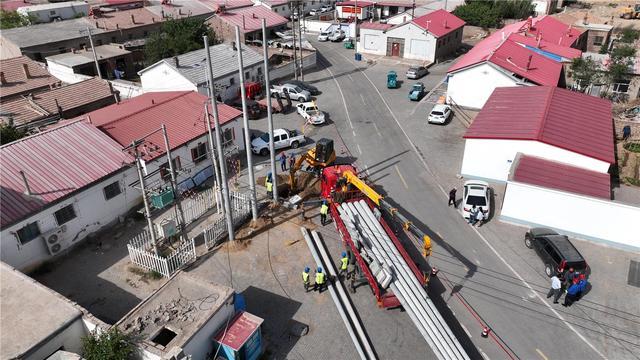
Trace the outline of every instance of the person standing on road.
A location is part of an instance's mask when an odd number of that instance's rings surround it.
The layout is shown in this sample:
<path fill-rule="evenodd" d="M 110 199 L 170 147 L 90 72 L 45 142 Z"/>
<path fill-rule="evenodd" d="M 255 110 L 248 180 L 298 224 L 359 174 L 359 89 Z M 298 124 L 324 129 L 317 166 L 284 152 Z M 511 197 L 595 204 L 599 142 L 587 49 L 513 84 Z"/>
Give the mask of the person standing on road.
<path fill-rule="evenodd" d="M 562 294 L 562 285 L 560 280 L 555 274 L 551 279 L 551 287 L 547 295 L 547 298 L 554 297 L 553 303 L 557 305 L 558 301 Z"/>
<path fill-rule="evenodd" d="M 348 267 L 349 259 L 346 252 L 343 251 L 341 255 L 342 256 L 340 260 L 340 262 L 339 277 L 345 277 L 348 273 Z"/>
<path fill-rule="evenodd" d="M 321 293 L 322 293 L 324 288 L 326 277 L 325 279 L 325 275 L 323 272 L 322 267 L 318 267 L 315 275 L 315 279 L 314 290 L 318 290 L 320 294 Z"/>
<path fill-rule="evenodd" d="M 564 276 L 565 285 L 565 289 L 568 289 L 572 284 L 575 277 L 575 273 L 574 268 L 570 267 Z"/>
<path fill-rule="evenodd" d="M 477 220 L 476 219 L 478 208 L 477 210 L 476 205 L 473 205 L 469 215 L 468 223 L 474 226 Z"/>
<path fill-rule="evenodd" d="M 289 169 L 293 169 L 294 166 L 296 161 L 296 158 L 294 154 L 291 154 L 289 158 Z"/>
<path fill-rule="evenodd" d="M 449 195 L 448 206 L 450 206 L 453 204 L 454 207 L 456 207 L 456 192 L 457 192 L 456 188 L 452 188 L 454 189 L 450 190 Z"/>
<path fill-rule="evenodd" d="M 582 274 L 579 276 L 578 287 L 578 293 L 576 296 L 576 301 L 582 298 L 583 295 L 586 290 L 588 283 L 584 274 Z"/>
<path fill-rule="evenodd" d="M 268 174 L 265 180 L 265 186 L 267 191 L 267 195 L 269 199 L 272 199 L 273 197 L 273 185 L 271 177 L 271 174 Z"/>
<path fill-rule="evenodd" d="M 476 214 L 476 221 L 474 225 L 478 226 L 479 228 L 482 224 L 484 220 L 484 214 L 481 208 L 478 208 Z"/>
<path fill-rule="evenodd" d="M 286 163 L 287 157 L 286 152 L 283 151 L 280 156 L 281 171 L 286 171 Z"/>
<path fill-rule="evenodd" d="M 310 291 L 309 290 L 310 284 L 309 275 L 310 277 L 309 271 L 310 273 L 310 269 L 309 267 L 305 267 L 304 271 L 302 273 L 302 278 L 305 291 L 306 292 Z"/>
<path fill-rule="evenodd" d="M 320 210 L 321 223 L 323 227 L 326 223 L 327 217 L 329 208 L 325 199 L 324 201 L 323 199 L 322 204 Z"/>
<path fill-rule="evenodd" d="M 580 287 L 577 283 L 573 283 L 567 290 L 567 291 L 564 302 L 563 302 L 562 306 L 567 307 L 567 306 L 571 306 L 573 302 L 577 299 L 578 294 L 580 291 Z"/>

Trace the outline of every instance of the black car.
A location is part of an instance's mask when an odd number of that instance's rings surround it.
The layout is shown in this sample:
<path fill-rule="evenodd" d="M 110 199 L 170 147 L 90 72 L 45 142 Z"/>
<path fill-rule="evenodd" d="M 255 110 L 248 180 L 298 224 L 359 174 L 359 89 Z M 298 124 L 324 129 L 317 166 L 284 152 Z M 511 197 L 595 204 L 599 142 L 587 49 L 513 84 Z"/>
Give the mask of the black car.
<path fill-rule="evenodd" d="M 311 95 L 319 95 L 320 93 L 319 89 L 305 82 L 297 80 L 290 80 L 286 83 L 289 84 L 295 85 L 305 90 L 309 91 Z"/>
<path fill-rule="evenodd" d="M 557 269 L 565 269 L 574 268 L 575 271 L 585 272 L 588 266 L 585 260 L 579 252 L 569 240 L 567 236 L 561 235 L 550 229 L 544 228 L 534 228 L 525 234 L 525 245 L 531 249 L 535 249 L 545 265 L 545 273 L 550 277 L 557 274 Z"/>

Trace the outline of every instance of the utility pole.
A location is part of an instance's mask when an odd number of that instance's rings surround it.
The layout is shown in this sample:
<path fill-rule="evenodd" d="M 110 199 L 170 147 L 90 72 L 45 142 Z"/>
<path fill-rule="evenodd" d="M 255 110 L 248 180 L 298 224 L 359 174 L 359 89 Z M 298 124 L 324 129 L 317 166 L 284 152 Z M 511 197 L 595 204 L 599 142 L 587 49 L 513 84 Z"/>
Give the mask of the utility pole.
<path fill-rule="evenodd" d="M 236 36 L 236 44 L 238 59 L 241 98 L 242 104 L 244 133 L 245 149 L 247 160 L 247 165 L 248 169 L 251 204 L 252 218 L 254 222 L 258 220 L 257 200 L 252 155 L 250 148 L 251 144 L 250 137 L 250 132 L 246 99 L 246 94 L 243 63 L 242 52 L 242 45 L 240 41 L 240 31 L 239 26 L 235 26 Z"/>
<path fill-rule="evenodd" d="M 298 14 L 302 16 L 298 18 L 298 35 L 300 51 L 300 80 L 304 82 L 303 68 L 304 64 L 303 63 L 302 39 L 301 31 L 302 23 L 301 21 L 304 15 L 304 3 L 297 1 L 298 9 Z M 302 10 L 300 7 L 302 3 Z M 294 49 L 295 51 L 295 46 Z"/>
<path fill-rule="evenodd" d="M 415 0 L 413 0 L 412 3 L 412 21 L 415 17 Z M 446 0 L 445 1 L 445 11 L 446 9 Z"/>
<path fill-rule="evenodd" d="M 358 0 L 355 0 L 355 6 L 354 10 L 355 16 L 355 27 L 354 42 L 354 46 L 355 54 L 359 53 L 358 52 L 358 46 L 357 48 L 358 42 Z"/>
<path fill-rule="evenodd" d="M 88 33 L 89 40 L 93 55 L 96 68 L 97 74 L 99 78 L 102 78 L 97 56 L 93 41 L 91 30 L 91 28 L 87 26 L 86 29 Z"/>
<path fill-rule="evenodd" d="M 208 138 L 211 154 L 211 158 L 212 166 L 214 171 L 216 182 L 214 185 L 214 191 L 216 195 L 216 200 L 221 200 L 220 196 L 220 186 L 221 182 L 220 175 L 217 163 L 217 158 L 215 148 L 215 144 L 213 136 L 213 132 L 210 120 L 208 108 L 208 104 L 205 102 L 204 106 L 205 120 L 207 126 L 208 132 Z M 222 207 L 218 207 L 220 213 L 221 208 L 224 215 L 224 204 Z M 215 93 L 210 96 L 215 96 Z"/>
<path fill-rule="evenodd" d="M 162 123 L 162 130 L 166 151 L 168 162 L 169 169 L 171 174 L 170 182 L 172 191 L 176 202 L 176 220 L 178 220 L 180 224 L 181 234 L 183 235 L 183 239 L 186 239 L 186 223 L 183 210 L 181 205 L 181 201 L 180 197 L 178 193 L 177 182 L 177 178 L 172 158 L 166 126 Z"/>
<path fill-rule="evenodd" d="M 218 155 L 220 170 L 221 183 L 224 207 L 229 239 L 230 243 L 234 241 L 234 234 L 233 221 L 230 203 L 229 191 L 228 187 L 226 170 L 224 156 L 222 149 L 222 143 L 220 131 L 220 125 L 216 99 L 215 93 L 213 90 L 214 83 L 211 58 L 208 41 L 208 36 L 204 35 L 203 39 L 205 47 L 207 65 L 209 86 L 210 87 L 212 96 L 210 98 L 214 122 L 214 126 L 216 141 L 216 148 Z M 208 117 L 207 122 L 211 128 L 210 120 Z"/>
<path fill-rule="evenodd" d="M 264 18 L 261 20 L 262 24 L 264 69 L 265 87 L 265 93 L 267 101 L 267 115 L 268 121 L 269 143 L 270 160 L 273 189 L 273 200 L 276 204 L 278 201 L 278 197 L 277 176 L 276 169 L 275 152 L 273 127 L 272 110 L 271 97 L 270 84 L 268 60 L 267 40 L 266 31 L 266 21 Z"/>
<path fill-rule="evenodd" d="M 297 69 L 298 64 L 297 59 L 296 42 L 295 19 L 295 18 L 300 16 L 296 6 L 294 6 L 295 2 L 295 0 L 291 2 L 289 2 L 289 4 L 290 10 L 292 14 L 291 13 L 292 27 L 293 43 L 292 51 L 293 49 L 294 65 L 294 76 L 295 80 L 298 80 L 298 67 Z M 296 14 L 295 16 L 293 15 Z"/>
<path fill-rule="evenodd" d="M 151 241 L 153 248 L 154 254 L 158 256 L 157 241 L 154 225 L 151 216 L 150 208 L 147 197 L 146 191 L 146 187 L 142 169 L 141 161 L 137 146 L 137 142 L 134 140 L 131 145 L 134 149 L 136 163 L 142 194 L 145 211 L 145 216 L 147 220 L 148 228 L 151 237 Z"/>

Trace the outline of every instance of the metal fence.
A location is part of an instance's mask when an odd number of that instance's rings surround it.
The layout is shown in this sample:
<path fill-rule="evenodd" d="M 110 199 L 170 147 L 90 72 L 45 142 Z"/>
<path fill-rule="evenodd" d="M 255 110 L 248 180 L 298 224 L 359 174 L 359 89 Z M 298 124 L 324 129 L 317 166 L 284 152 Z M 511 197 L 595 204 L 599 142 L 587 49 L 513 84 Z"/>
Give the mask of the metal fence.
<path fill-rule="evenodd" d="M 127 246 L 131 262 L 147 270 L 157 272 L 168 278 L 176 271 L 191 261 L 196 259 L 195 239 L 186 240 L 181 239 L 179 245 L 168 256 L 156 255 L 154 252 L 150 234 L 147 230 L 132 238 Z"/>
<path fill-rule="evenodd" d="M 209 188 L 201 192 L 197 193 L 191 197 L 182 201 L 182 207 L 185 219 L 185 225 L 189 225 L 205 214 L 210 210 L 215 208 L 219 212 L 217 207 L 220 202 L 218 201 L 219 193 L 213 188 Z M 176 217 L 176 211 L 174 206 L 172 210 L 164 213 L 154 220 L 154 223 L 159 224 L 165 219 L 173 219 L 177 225 L 180 223 Z"/>
<path fill-rule="evenodd" d="M 234 228 L 243 223 L 251 213 L 251 198 L 247 195 L 231 191 L 230 196 L 232 216 Z M 221 217 L 203 230 L 203 234 L 207 248 L 212 248 L 222 239 L 227 235 L 227 226 L 225 217 Z"/>

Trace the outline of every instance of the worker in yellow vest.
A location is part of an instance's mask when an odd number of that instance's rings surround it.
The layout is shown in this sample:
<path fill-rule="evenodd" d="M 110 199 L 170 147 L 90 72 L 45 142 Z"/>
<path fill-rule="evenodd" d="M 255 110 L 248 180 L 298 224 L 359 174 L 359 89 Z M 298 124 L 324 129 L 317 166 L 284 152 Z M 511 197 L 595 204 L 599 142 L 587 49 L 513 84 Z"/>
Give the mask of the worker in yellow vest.
<path fill-rule="evenodd" d="M 326 200 L 323 200 L 322 204 L 320 209 L 321 223 L 323 226 L 325 225 L 329 208 L 327 204 Z"/>
<path fill-rule="evenodd" d="M 305 267 L 304 271 L 302 273 L 302 278 L 305 291 L 306 292 L 310 291 L 309 290 L 310 284 L 309 276 L 310 278 L 310 269 L 309 267 Z"/>
<path fill-rule="evenodd" d="M 266 178 L 265 181 L 265 185 L 267 192 L 268 199 L 269 198 L 273 198 L 273 185 L 271 177 L 271 173 L 269 173 Z"/>
<path fill-rule="evenodd" d="M 339 276 L 344 276 L 348 275 L 348 265 L 349 259 L 346 252 L 342 252 L 342 256 L 340 260 L 339 271 Z"/>
<path fill-rule="evenodd" d="M 324 288 L 326 281 L 325 275 L 322 269 L 322 267 L 318 267 L 315 275 L 315 279 L 314 290 L 318 290 L 321 294 L 324 289 Z"/>

